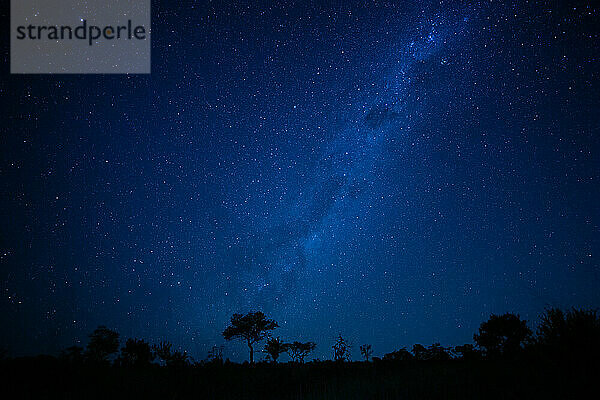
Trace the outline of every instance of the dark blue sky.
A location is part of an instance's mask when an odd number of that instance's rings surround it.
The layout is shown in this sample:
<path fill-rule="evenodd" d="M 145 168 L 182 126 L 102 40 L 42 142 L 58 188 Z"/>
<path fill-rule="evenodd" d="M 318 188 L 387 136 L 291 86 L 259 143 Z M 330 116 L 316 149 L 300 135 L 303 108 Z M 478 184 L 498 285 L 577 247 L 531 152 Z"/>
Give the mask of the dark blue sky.
<path fill-rule="evenodd" d="M 275 334 L 289 340 L 315 340 L 317 357 L 328 358 L 334 337 L 342 332 L 355 346 L 371 342 L 376 356 L 418 342 L 454 345 L 472 341 L 473 332 L 491 313 L 516 312 L 533 323 L 545 306 L 599 306 L 600 114 L 598 8 L 591 2 L 501 2 L 340 2 L 319 5 L 306 2 L 243 2 L 153 2 L 151 76 L 71 75 L 9 75 L 8 41 L 2 41 L 0 153 L 0 340 L 13 355 L 50 352 L 85 341 L 88 333 L 101 323 L 116 329 L 125 337 L 167 338 L 201 360 L 211 346 L 224 343 L 220 335 L 232 313 L 261 309 L 281 324 Z M 224 355 L 239 360 L 247 356 L 244 347 L 229 343 Z"/>

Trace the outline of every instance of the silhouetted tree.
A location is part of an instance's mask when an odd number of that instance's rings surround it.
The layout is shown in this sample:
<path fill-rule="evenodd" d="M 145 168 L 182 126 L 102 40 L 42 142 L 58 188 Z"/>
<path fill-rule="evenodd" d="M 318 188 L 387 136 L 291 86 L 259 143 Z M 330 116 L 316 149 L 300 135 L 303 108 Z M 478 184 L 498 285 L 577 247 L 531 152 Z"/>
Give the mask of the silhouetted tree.
<path fill-rule="evenodd" d="M 294 341 L 294 342 L 288 345 L 287 353 L 288 353 L 293 362 L 297 362 L 304 363 L 304 359 L 316 348 L 316 344 L 313 342 L 307 342 L 303 343 L 303 342 Z"/>
<path fill-rule="evenodd" d="M 476 349 L 472 344 L 465 344 L 458 346 L 454 347 L 454 353 L 456 353 L 460 359 L 467 360 L 475 360 L 481 358 L 481 352 Z"/>
<path fill-rule="evenodd" d="M 153 350 L 154 350 L 155 354 L 158 358 L 166 363 L 171 357 L 172 351 L 172 345 L 170 342 L 166 341 L 161 341 L 161 342 L 152 346 Z"/>
<path fill-rule="evenodd" d="M 340 335 L 336 339 L 336 343 L 332 346 L 333 352 L 333 357 L 334 361 L 350 361 L 350 351 L 351 345 Z"/>
<path fill-rule="evenodd" d="M 223 354 L 224 346 L 213 346 L 211 350 L 209 350 L 208 355 L 208 361 L 212 363 L 222 364 L 223 360 Z"/>
<path fill-rule="evenodd" d="M 571 362 L 597 360 L 600 356 L 600 319 L 596 310 L 573 309 L 565 313 L 561 309 L 551 308 L 546 310 L 542 316 L 537 332 L 536 343 L 544 355 L 562 362 Z"/>
<path fill-rule="evenodd" d="M 475 343 L 484 350 L 484 354 L 488 357 L 500 357 L 515 356 L 522 350 L 523 346 L 530 338 L 532 334 L 531 330 L 527 326 L 526 321 L 520 319 L 518 315 L 507 313 L 502 315 L 491 315 L 489 320 L 481 324 L 478 332 L 474 336 Z"/>
<path fill-rule="evenodd" d="M 86 357 L 94 362 L 104 363 L 109 361 L 109 357 L 118 351 L 119 347 L 119 334 L 115 331 L 109 329 L 105 326 L 98 326 L 90 336 L 90 341 L 87 346 Z"/>
<path fill-rule="evenodd" d="M 366 362 L 368 362 L 370 357 L 373 353 L 372 346 L 369 344 L 364 344 L 366 345 L 361 345 L 360 348 L 361 355 L 364 357 Z"/>
<path fill-rule="evenodd" d="M 413 354 L 409 352 L 406 348 L 402 348 L 398 350 L 384 355 L 383 360 L 388 361 L 405 361 L 414 359 L 414 358 Z"/>
<path fill-rule="evenodd" d="M 157 345 L 153 345 L 152 347 L 157 357 L 164 362 L 164 364 L 170 367 L 179 367 L 183 366 L 188 365 L 190 361 L 188 355 L 186 351 L 173 351 L 171 342 L 166 341 L 162 341 Z"/>
<path fill-rule="evenodd" d="M 434 343 L 427 348 L 428 359 L 431 360 L 448 360 L 452 358 L 449 352 L 449 350 L 444 347 L 439 343 Z"/>
<path fill-rule="evenodd" d="M 260 311 L 258 312 L 250 312 L 246 315 L 238 314 L 234 314 L 231 318 L 230 325 L 223 331 L 223 335 L 226 340 L 231 340 L 235 338 L 245 341 L 249 349 L 250 357 L 250 363 L 254 363 L 254 345 L 267 337 L 268 333 L 278 327 L 278 324 L 273 320 L 265 318 L 267 317 Z"/>
<path fill-rule="evenodd" d="M 412 348 L 412 352 L 414 356 L 415 359 L 420 360 L 427 360 L 429 356 L 427 350 L 423 345 L 419 344 L 415 344 Z"/>
<path fill-rule="evenodd" d="M 440 343 L 434 343 L 426 348 L 420 344 L 415 344 L 412 349 L 413 354 L 415 359 L 424 361 L 431 360 L 447 360 L 452 359 L 448 349 L 444 348 Z"/>
<path fill-rule="evenodd" d="M 264 350 L 269 356 L 273 362 L 277 362 L 279 355 L 288 351 L 290 344 L 284 342 L 278 338 L 269 338 L 264 348 Z"/>
<path fill-rule="evenodd" d="M 191 360 L 189 355 L 188 355 L 187 351 L 180 351 L 176 350 L 178 351 L 173 351 L 169 360 L 167 360 L 167 366 L 176 367 L 183 367 L 188 365 L 194 360 Z"/>
<path fill-rule="evenodd" d="M 150 344 L 143 340 L 129 338 L 126 342 L 125 346 L 121 348 L 121 360 L 123 365 L 139 367 L 151 364 L 155 357 Z"/>
<path fill-rule="evenodd" d="M 83 347 L 75 345 L 67 348 L 62 351 L 61 352 L 59 357 L 60 359 L 69 363 L 82 363 L 84 360 L 84 351 Z"/>

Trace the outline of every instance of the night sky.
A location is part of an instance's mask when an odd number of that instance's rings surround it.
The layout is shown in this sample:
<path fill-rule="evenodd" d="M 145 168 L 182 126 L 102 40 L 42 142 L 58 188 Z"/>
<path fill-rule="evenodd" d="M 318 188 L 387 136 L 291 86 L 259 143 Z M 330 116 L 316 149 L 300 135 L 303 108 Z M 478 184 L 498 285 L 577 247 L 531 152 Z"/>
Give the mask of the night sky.
<path fill-rule="evenodd" d="M 151 75 L 9 75 L 9 40 L 3 40 L 0 85 L 0 343 L 12 356 L 56 352 L 74 344 L 86 345 L 88 334 L 101 323 L 118 330 L 124 338 L 168 339 L 201 360 L 212 346 L 225 344 L 221 334 L 232 313 L 261 310 L 281 324 L 274 334 L 288 340 L 316 341 L 315 357 L 330 358 L 334 338 L 339 332 L 352 342 L 355 359 L 360 344 L 371 343 L 376 356 L 414 343 L 454 345 L 470 342 L 477 327 L 493 313 L 517 312 L 533 326 L 544 307 L 600 306 L 600 76 L 599 8 L 592 2 L 451 2 L 365 1 L 310 4 L 306 2 L 153 2 Z M 248 357 L 242 344 L 226 343 L 225 356 L 238 361 Z M 8 38 L 8 4 L 2 10 L 3 31 Z"/>

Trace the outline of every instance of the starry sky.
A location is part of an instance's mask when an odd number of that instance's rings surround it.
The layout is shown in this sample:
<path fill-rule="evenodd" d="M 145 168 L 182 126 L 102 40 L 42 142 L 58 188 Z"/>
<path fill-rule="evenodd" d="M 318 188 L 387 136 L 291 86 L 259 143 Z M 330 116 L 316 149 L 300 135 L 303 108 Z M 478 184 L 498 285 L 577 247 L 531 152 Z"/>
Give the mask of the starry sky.
<path fill-rule="evenodd" d="M 474 331 L 491 313 L 516 312 L 533 324 L 544 307 L 600 306 L 600 183 L 600 107 L 598 6 L 591 2 L 407 1 L 281 2 L 153 1 L 152 75 L 9 75 L 9 41 L 3 40 L 0 88 L 0 343 L 13 355 L 51 353 L 74 344 L 85 344 L 90 331 L 102 323 L 126 336 L 169 340 L 201 360 L 212 346 L 225 344 L 221 334 L 232 313 L 261 310 L 281 324 L 275 335 L 290 340 L 312 340 L 318 344 L 314 356 L 329 359 L 334 338 L 339 332 L 352 341 L 355 359 L 360 344 L 371 343 L 376 356 L 415 343 L 453 345 L 471 342 Z M 224 355 L 238 361 L 248 357 L 244 346 L 228 342 Z M 2 7 L 3 29 L 8 36 L 8 5 Z"/>

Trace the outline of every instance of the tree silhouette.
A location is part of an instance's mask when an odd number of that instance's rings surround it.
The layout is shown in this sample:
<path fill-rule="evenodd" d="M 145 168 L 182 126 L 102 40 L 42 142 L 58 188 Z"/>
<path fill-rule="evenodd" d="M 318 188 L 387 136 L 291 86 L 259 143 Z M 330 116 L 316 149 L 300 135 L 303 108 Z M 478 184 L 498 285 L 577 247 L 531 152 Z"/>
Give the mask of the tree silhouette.
<path fill-rule="evenodd" d="M 84 351 L 83 347 L 74 345 L 63 350 L 60 354 L 60 359 L 65 361 L 69 363 L 79 363 L 83 362 L 85 358 L 84 355 Z"/>
<path fill-rule="evenodd" d="M 220 364 L 223 362 L 223 354 L 224 346 L 213 346 L 211 350 L 209 350 L 208 355 L 208 362 L 210 362 Z"/>
<path fill-rule="evenodd" d="M 454 353 L 456 353 L 460 359 L 467 360 L 475 360 L 480 358 L 481 357 L 481 353 L 471 344 L 465 344 L 458 346 L 454 347 Z"/>
<path fill-rule="evenodd" d="M 372 346 L 369 344 L 364 344 L 366 345 L 361 345 L 360 348 L 361 355 L 364 357 L 366 362 L 368 362 L 370 357 L 373 353 Z"/>
<path fill-rule="evenodd" d="M 292 361 L 297 362 L 303 363 L 306 356 L 316 348 L 316 343 L 312 342 L 307 342 L 303 343 L 303 342 L 294 341 L 294 342 L 288 345 L 288 349 L 287 351 Z"/>
<path fill-rule="evenodd" d="M 121 348 L 121 360 L 124 365 L 137 367 L 144 366 L 151 364 L 155 357 L 150 344 L 143 340 L 129 338 L 126 342 L 125 346 Z"/>
<path fill-rule="evenodd" d="M 277 362 L 279 355 L 288 351 L 290 344 L 284 342 L 278 338 L 269 338 L 263 350 L 269 355 L 273 362 Z"/>
<path fill-rule="evenodd" d="M 412 355 L 413 353 L 415 359 L 420 360 L 427 360 L 428 358 L 428 354 L 427 350 L 423 345 L 419 344 L 414 344 L 412 348 Z"/>
<path fill-rule="evenodd" d="M 105 326 L 98 326 L 90 336 L 90 341 L 87 346 L 86 356 L 93 362 L 105 363 L 109 361 L 110 356 L 118 351 L 119 347 L 119 334 L 115 331 L 109 329 Z"/>
<path fill-rule="evenodd" d="M 390 361 L 405 361 L 414 359 L 414 358 L 413 354 L 403 347 L 403 348 L 393 352 L 385 354 L 383 358 L 383 360 Z"/>
<path fill-rule="evenodd" d="M 259 312 L 250 312 L 246 315 L 238 314 L 234 314 L 231 318 L 230 325 L 222 333 L 226 340 L 231 340 L 235 338 L 245 341 L 249 349 L 250 364 L 254 364 L 254 345 L 267 337 L 268 333 L 278 327 L 278 324 L 273 320 L 267 319 L 263 312 L 257 311 Z"/>
<path fill-rule="evenodd" d="M 573 309 L 565 313 L 561 309 L 551 308 L 544 312 L 537 330 L 536 343 L 544 355 L 562 362 L 574 362 L 598 359 L 600 355 L 600 319 L 596 310 Z"/>
<path fill-rule="evenodd" d="M 189 355 L 188 355 L 187 351 L 173 351 L 170 358 L 167 362 L 167 366 L 180 368 L 183 367 L 188 366 L 194 360 L 191 360 Z"/>
<path fill-rule="evenodd" d="M 429 360 L 447 360 L 451 359 L 451 356 L 446 348 L 445 348 L 439 343 L 434 343 L 427 348 L 427 356 Z"/>
<path fill-rule="evenodd" d="M 337 362 L 346 361 L 350 361 L 350 349 L 351 347 L 349 343 L 339 334 L 334 345 L 332 346 L 333 352 L 333 357 L 334 361 L 339 361 Z"/>
<path fill-rule="evenodd" d="M 173 351 L 171 342 L 166 341 L 162 341 L 157 345 L 153 345 L 152 347 L 156 356 L 161 360 L 169 367 L 180 367 L 188 365 L 190 361 L 188 355 L 186 351 Z"/>
<path fill-rule="evenodd" d="M 507 313 L 502 315 L 496 315 L 492 314 L 489 320 L 481 324 L 478 332 L 474 336 L 475 343 L 483 349 L 486 356 L 491 358 L 502 357 L 511 357 L 516 355 L 522 350 L 523 346 L 531 336 L 532 332 L 527 326 L 526 321 L 521 320 L 519 316 L 511 313 Z"/>
<path fill-rule="evenodd" d="M 160 359 L 166 363 L 171 357 L 172 351 L 172 345 L 170 342 L 166 341 L 162 341 L 158 344 L 156 344 L 152 346 L 156 356 Z"/>

